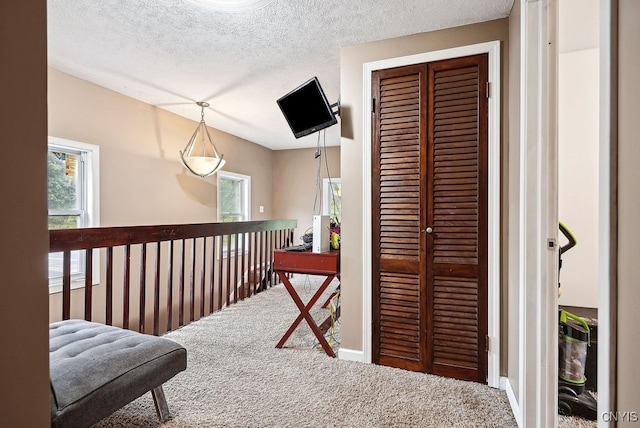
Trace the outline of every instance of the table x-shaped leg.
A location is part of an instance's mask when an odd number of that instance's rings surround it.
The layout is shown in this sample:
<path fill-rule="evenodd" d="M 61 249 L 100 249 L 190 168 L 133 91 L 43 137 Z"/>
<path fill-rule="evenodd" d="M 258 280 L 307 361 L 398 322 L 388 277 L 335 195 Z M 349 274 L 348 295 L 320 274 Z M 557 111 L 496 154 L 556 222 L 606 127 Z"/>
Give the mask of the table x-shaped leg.
<path fill-rule="evenodd" d="M 276 346 L 276 348 L 281 348 L 293 332 L 304 318 L 327 354 L 332 357 L 336 356 L 333 350 L 325 339 L 323 334 L 310 314 L 310 310 L 335 277 L 335 275 L 328 275 L 325 280 L 313 296 L 305 306 L 295 289 L 292 285 L 289 280 L 283 272 L 277 271 L 278 275 L 287 290 L 300 311 L 301 312 Z"/>

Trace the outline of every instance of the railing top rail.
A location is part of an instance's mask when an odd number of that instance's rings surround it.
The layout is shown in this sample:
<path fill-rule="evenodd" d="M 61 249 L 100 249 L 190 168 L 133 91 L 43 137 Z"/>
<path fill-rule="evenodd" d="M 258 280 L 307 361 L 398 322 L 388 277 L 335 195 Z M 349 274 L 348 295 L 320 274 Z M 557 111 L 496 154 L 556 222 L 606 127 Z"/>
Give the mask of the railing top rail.
<path fill-rule="evenodd" d="M 105 227 L 49 230 L 50 246 L 49 252 L 56 252 L 86 249 L 159 242 L 173 240 L 256 232 L 273 230 L 292 229 L 297 226 L 297 220 L 265 220 L 258 221 L 218 223 L 184 224 L 139 226 Z"/>

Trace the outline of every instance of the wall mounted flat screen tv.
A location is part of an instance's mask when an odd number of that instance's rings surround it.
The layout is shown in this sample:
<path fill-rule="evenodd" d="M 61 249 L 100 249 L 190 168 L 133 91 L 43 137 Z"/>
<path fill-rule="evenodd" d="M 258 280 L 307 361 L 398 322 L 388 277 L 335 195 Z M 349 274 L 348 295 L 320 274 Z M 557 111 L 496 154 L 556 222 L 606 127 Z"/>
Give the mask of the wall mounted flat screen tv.
<path fill-rule="evenodd" d="M 277 100 L 279 106 L 293 133 L 296 139 L 331 126 L 337 123 L 337 119 L 316 76 L 311 79 Z"/>

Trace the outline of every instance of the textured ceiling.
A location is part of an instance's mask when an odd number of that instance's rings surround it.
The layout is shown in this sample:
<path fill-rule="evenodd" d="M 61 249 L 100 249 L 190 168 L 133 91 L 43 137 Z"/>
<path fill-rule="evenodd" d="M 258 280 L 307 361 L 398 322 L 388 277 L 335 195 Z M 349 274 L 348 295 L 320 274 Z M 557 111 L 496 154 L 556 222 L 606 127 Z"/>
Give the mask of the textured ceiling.
<path fill-rule="evenodd" d="M 336 102 L 339 95 L 339 63 L 340 47 L 500 18 L 508 16 L 514 0 L 276 0 L 258 9 L 242 12 L 221 12 L 207 6 L 203 0 L 48 0 L 48 62 L 54 68 L 194 120 L 199 120 L 200 112 L 194 102 L 203 100 L 211 103 L 204 116 L 208 125 L 273 149 L 285 149 L 316 146 L 316 134 L 295 140 L 276 103 L 278 98 L 314 76 L 318 77 L 330 102 Z M 326 145 L 339 145 L 339 125 L 327 130 Z"/>

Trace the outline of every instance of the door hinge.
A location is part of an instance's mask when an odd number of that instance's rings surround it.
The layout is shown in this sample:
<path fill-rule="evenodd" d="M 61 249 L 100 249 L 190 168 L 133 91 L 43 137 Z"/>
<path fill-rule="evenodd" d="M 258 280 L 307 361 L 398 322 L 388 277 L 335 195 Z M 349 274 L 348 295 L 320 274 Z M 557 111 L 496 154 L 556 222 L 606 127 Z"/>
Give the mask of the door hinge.
<path fill-rule="evenodd" d="M 375 113 L 376 100 L 374 97 L 372 100 L 372 108 L 371 112 L 374 113 Z"/>
<path fill-rule="evenodd" d="M 490 339 L 489 335 L 486 335 L 486 341 L 485 352 L 489 352 L 490 348 Z"/>
<path fill-rule="evenodd" d="M 490 93 L 491 86 L 491 82 L 486 81 L 486 98 L 490 98 L 491 96 L 491 91 Z"/>

